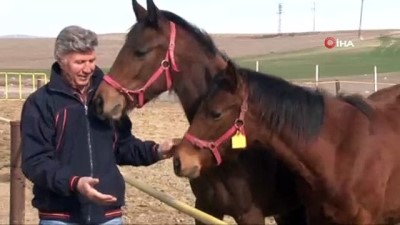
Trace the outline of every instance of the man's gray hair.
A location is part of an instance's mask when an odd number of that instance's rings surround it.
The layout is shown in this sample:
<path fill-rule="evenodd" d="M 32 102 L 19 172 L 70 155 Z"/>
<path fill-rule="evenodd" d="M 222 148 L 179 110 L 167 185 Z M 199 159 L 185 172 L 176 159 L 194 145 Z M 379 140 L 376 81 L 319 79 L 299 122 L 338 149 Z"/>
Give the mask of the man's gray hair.
<path fill-rule="evenodd" d="M 74 25 L 75 26 L 69 26 L 64 28 L 59 34 L 56 39 L 54 51 L 54 55 L 55 59 L 59 61 L 64 56 L 72 52 L 76 52 L 83 53 L 93 51 L 98 44 L 97 34 L 90 30 Z"/>

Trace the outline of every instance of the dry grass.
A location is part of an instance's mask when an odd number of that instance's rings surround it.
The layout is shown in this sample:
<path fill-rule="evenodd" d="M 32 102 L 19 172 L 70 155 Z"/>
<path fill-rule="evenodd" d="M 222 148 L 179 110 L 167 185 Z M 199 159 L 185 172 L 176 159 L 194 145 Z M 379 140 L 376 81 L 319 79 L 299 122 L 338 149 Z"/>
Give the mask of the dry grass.
<path fill-rule="evenodd" d="M 286 34 L 281 36 L 263 35 L 212 35 L 218 47 L 232 57 L 238 57 L 260 55 L 270 54 L 300 50 L 323 46 L 324 39 L 329 36 L 333 36 L 345 40 L 353 40 L 357 39 L 357 31 L 347 31 L 345 32 L 328 32 L 295 34 Z M 54 42 L 54 38 L 39 38 L 37 39 L 23 38 L 21 39 L 0 39 L 0 69 L 9 69 L 13 68 L 22 69 L 47 69 L 53 61 L 52 55 Z M 110 67 L 124 41 L 125 34 L 110 34 L 99 36 L 98 61 L 99 66 L 107 68 Z M 386 35 L 399 33 L 399 31 L 389 30 L 376 30 L 372 31 L 365 31 L 363 34 L 364 39 L 374 39 L 382 35 Z"/>

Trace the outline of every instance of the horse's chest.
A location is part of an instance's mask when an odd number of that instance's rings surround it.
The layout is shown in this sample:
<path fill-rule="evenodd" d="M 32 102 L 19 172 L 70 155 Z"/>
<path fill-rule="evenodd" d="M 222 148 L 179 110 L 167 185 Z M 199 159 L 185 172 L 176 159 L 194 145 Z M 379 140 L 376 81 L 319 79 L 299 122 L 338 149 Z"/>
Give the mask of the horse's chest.
<path fill-rule="evenodd" d="M 212 182 L 209 187 L 207 191 L 206 197 L 209 202 L 220 209 L 224 210 L 228 212 L 234 213 L 240 212 L 250 207 L 251 203 L 251 193 L 249 187 L 246 185 L 238 183 L 233 181 L 229 181 L 222 179 L 218 182 Z"/>

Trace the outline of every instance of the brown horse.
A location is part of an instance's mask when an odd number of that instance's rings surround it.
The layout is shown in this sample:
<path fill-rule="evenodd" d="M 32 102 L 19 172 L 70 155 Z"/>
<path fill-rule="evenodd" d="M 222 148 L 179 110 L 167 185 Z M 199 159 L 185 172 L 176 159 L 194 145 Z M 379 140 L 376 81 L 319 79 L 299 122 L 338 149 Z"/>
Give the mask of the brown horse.
<path fill-rule="evenodd" d="M 126 42 L 117 57 L 108 75 L 97 91 L 93 106 L 101 117 L 117 119 L 128 110 L 134 107 L 140 107 L 169 88 L 175 91 L 179 98 L 189 122 L 191 121 L 200 101 L 206 92 L 209 82 L 217 71 L 225 68 L 226 62 L 215 46 L 212 40 L 208 35 L 173 13 L 158 10 L 152 1 L 148 1 L 148 10 L 143 9 L 137 2 L 133 0 L 133 7 L 137 21 L 127 36 Z M 221 166 L 195 179 L 190 180 L 192 190 L 196 198 L 195 207 L 221 219 L 225 215 L 230 215 L 240 224 L 264 224 L 265 216 L 274 216 L 279 225 L 301 225 L 306 224 L 304 211 L 297 196 L 293 174 L 283 166 L 281 162 L 263 149 L 254 147 L 252 150 L 241 153 L 238 161 L 224 161 Z M 174 168 L 180 168 L 176 163 Z"/>
<path fill-rule="evenodd" d="M 217 166 L 215 158 L 230 159 L 238 154 L 230 148 L 234 145 L 239 147 L 256 145 L 266 146 L 290 168 L 294 170 L 301 178 L 297 184 L 307 211 L 308 222 L 312 225 L 339 224 L 393 224 L 400 221 L 400 153 L 399 149 L 400 125 L 400 105 L 396 102 L 396 98 L 383 104 L 359 97 L 347 96 L 336 97 L 292 84 L 282 79 L 268 75 L 261 76 L 256 72 L 237 68 L 230 62 L 226 71 L 216 76 L 210 88 L 181 143 L 177 146 L 174 158 L 181 166 L 178 175 L 194 178 Z"/>
<path fill-rule="evenodd" d="M 368 96 L 368 99 L 376 102 L 380 102 L 380 103 L 384 104 L 388 102 L 399 101 L 400 99 L 400 84 L 396 84 L 398 85 L 395 85 L 381 89 L 376 92 L 375 92 Z"/>

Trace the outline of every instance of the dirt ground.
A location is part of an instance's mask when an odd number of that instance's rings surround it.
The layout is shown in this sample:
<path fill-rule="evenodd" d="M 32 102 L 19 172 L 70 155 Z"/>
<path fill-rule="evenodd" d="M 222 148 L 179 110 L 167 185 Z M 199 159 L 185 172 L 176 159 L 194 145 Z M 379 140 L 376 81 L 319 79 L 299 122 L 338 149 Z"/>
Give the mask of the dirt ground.
<path fill-rule="evenodd" d="M 134 111 L 131 115 L 134 125 L 133 131 L 136 136 L 143 139 L 152 139 L 158 141 L 173 137 L 181 137 L 186 129 L 188 124 L 179 104 L 178 103 L 164 102 L 151 103 L 142 109 Z M 164 204 L 131 186 L 127 185 L 127 191 L 126 195 L 127 199 L 125 219 L 125 223 L 144 224 L 193 224 L 193 219 Z M 194 199 L 187 180 L 176 177 L 173 173 L 171 160 L 169 159 L 148 167 L 131 167 L 127 166 L 120 168 L 125 176 L 140 180 L 152 186 L 158 190 L 164 192 L 189 205 L 193 205 Z M 9 170 L 9 151 L 10 147 L 9 132 L 10 132 L 8 123 L 0 122 L 0 152 L 2 153 L 0 159 L 0 178 L 0 224 L 7 224 L 9 220 Z M 0 116 L 12 119 L 19 119 L 22 101 L 1 101 Z M 27 181 L 26 196 L 26 205 L 25 218 L 26 224 L 37 224 L 37 211 L 30 206 L 31 194 L 31 184 Z"/>

